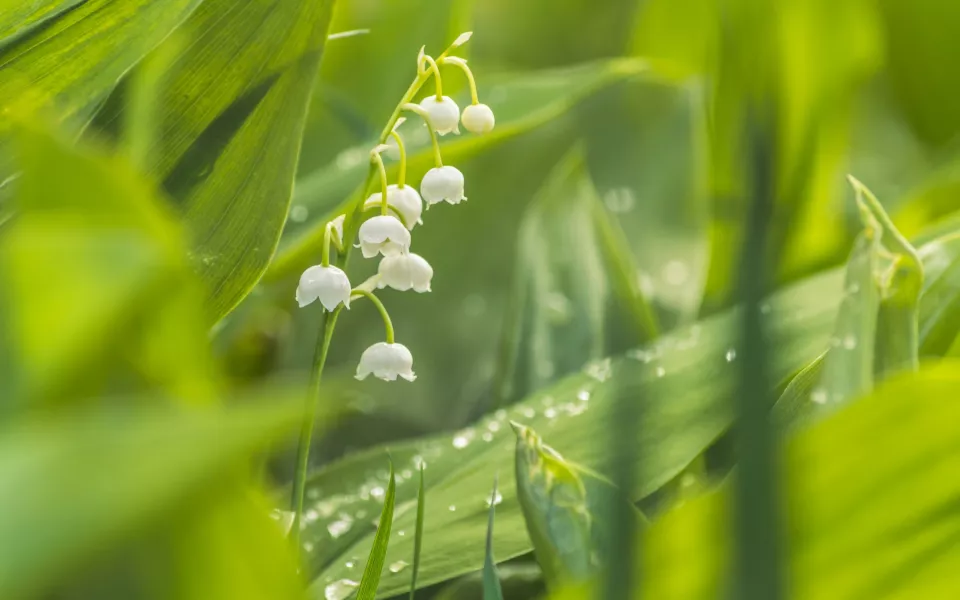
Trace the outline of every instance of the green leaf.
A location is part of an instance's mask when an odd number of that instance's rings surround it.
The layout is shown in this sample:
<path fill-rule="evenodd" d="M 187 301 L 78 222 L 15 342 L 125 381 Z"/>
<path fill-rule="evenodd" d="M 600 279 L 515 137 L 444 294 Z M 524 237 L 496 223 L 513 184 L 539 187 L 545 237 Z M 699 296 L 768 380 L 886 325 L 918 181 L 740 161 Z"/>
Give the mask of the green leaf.
<path fill-rule="evenodd" d="M 445 138 L 441 142 L 445 162 L 451 164 L 501 148 L 502 144 L 561 117 L 586 96 L 617 81 L 644 74 L 646 69 L 645 63 L 631 58 L 516 75 L 484 84 L 486 101 L 497 114 L 497 127 L 491 132 L 481 136 L 462 136 L 456 139 Z M 268 276 L 272 279 L 298 272 L 311 263 L 321 242 L 325 223 L 353 202 L 369 166 L 365 157 L 372 142 L 343 151 L 334 163 L 314 172 L 302 175 L 297 181 L 293 202 L 294 209 L 307 217 L 291 221 L 285 231 Z M 428 136 L 411 121 L 402 127 L 408 147 L 408 180 L 417 181 L 433 165 Z M 387 172 L 394 173 L 397 165 L 390 165 Z"/>
<path fill-rule="evenodd" d="M 68 411 L 26 420 L 8 420 L 0 430 L 0 485 L 6 490 L 17 490 L 0 498 L 0 538 L 18 542 L 0 547 L 0 595 L 11 598 L 43 596 L 68 571 L 79 568 L 94 553 L 142 532 L 144 528 L 179 511 L 196 499 L 198 493 L 234 478 L 235 467 L 254 452 L 296 428 L 302 402 L 276 401 L 269 403 L 249 404 L 232 409 L 189 412 L 167 409 Z M 65 510 L 63 490 L 69 490 L 69 510 Z"/>
<path fill-rule="evenodd" d="M 591 517 L 587 504 L 587 491 L 576 469 L 551 448 L 543 444 L 541 438 L 530 428 L 510 422 L 517 436 L 515 472 L 518 498 L 537 561 L 542 569 L 548 587 L 558 586 L 567 581 L 585 580 L 592 571 Z"/>
<path fill-rule="evenodd" d="M 952 508 L 960 499 L 960 483 L 950 475 L 960 457 L 954 426 L 960 416 L 960 406 L 954 401 L 960 381 L 960 366 L 952 361 L 915 373 L 907 373 L 885 382 L 871 395 L 850 404 L 788 440 L 777 472 L 784 474 L 783 509 L 790 537 L 788 593 L 791 598 L 950 597 L 960 592 L 960 579 L 956 575 L 960 519 Z M 728 481 L 720 490 L 680 506 L 655 522 L 645 534 L 644 592 L 652 597 L 676 599 L 718 597 L 730 589 L 727 566 L 732 558 L 729 512 L 731 488 Z"/>
<path fill-rule="evenodd" d="M 58 122 L 71 122 L 77 127 L 84 125 L 126 72 L 165 38 L 200 4 L 200 0 L 99 0 L 19 3 L 17 7 L 0 9 L 0 35 L 10 36 L 0 41 L 0 95 L 7 106 L 20 106 L 19 110 L 53 115 Z M 8 164 L 3 166 L 1 181 L 12 174 Z"/>
<path fill-rule="evenodd" d="M 419 487 L 417 495 L 417 510 L 413 557 L 411 580 L 411 585 L 410 600 L 414 600 L 415 591 L 417 588 L 417 580 L 420 564 L 422 545 L 423 529 L 426 498 L 424 483 L 424 464 L 421 462 L 419 470 Z"/>
<path fill-rule="evenodd" d="M 581 151 L 575 150 L 567 155 L 555 168 L 528 208 L 521 223 L 515 263 L 515 293 L 508 313 L 496 385 L 500 405 L 508 404 L 579 368 L 586 362 L 619 353 L 657 335 L 657 324 L 650 308 L 637 288 L 629 248 L 625 248 L 619 227 L 608 218 L 585 171 Z M 621 331 L 608 333 L 610 323 L 620 323 Z"/>
<path fill-rule="evenodd" d="M 151 149 L 146 170 L 164 184 L 189 232 L 194 265 L 208 289 L 207 309 L 214 321 L 225 315 L 251 290 L 267 267 L 279 239 L 287 213 L 310 96 L 326 38 L 333 0 L 273 0 L 238 5 L 231 0 L 207 0 L 182 27 L 182 34 L 166 42 L 183 48 L 164 77 L 157 105 L 164 109 L 157 117 L 157 146 Z M 119 88 L 95 122 L 101 132 L 116 132 L 125 103 L 124 90 Z"/>
<path fill-rule="evenodd" d="M 946 354 L 952 342 L 955 346 L 960 328 L 960 233 L 955 233 L 933 241 L 919 248 L 918 252 L 923 261 L 925 275 L 920 307 L 919 323 L 920 351 L 921 356 L 940 356 Z"/>
<path fill-rule="evenodd" d="M 495 478 L 493 489 L 490 500 L 489 516 L 485 547 L 485 556 L 482 574 L 483 588 L 483 600 L 503 600 L 503 593 L 493 552 L 493 531 L 496 506 L 499 502 L 498 498 L 497 479 Z M 415 580 L 412 585 L 412 589 L 415 589 Z"/>
<path fill-rule="evenodd" d="M 390 466 L 389 481 L 384 498 L 384 503 L 376 533 L 366 564 L 357 594 L 357 600 L 373 600 L 377 595 L 377 591 L 384 565 L 385 556 L 388 548 L 393 520 L 396 491 L 396 485 L 392 460 Z"/>

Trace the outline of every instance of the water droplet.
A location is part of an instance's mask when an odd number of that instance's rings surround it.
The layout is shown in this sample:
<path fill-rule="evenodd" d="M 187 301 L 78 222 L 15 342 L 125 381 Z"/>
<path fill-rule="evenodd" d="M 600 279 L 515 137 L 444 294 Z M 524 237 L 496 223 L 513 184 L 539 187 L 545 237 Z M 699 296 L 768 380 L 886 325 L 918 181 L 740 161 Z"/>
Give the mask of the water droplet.
<path fill-rule="evenodd" d="M 319 514 L 316 510 L 310 509 L 312 510 L 307 510 L 304 514 L 304 521 L 309 523 L 315 521 L 319 518 Z"/>
<path fill-rule="evenodd" d="M 370 490 L 370 495 L 378 500 L 382 500 L 385 495 L 385 491 L 383 487 L 377 486 Z"/>
<path fill-rule="evenodd" d="M 859 283 L 855 282 L 852 282 L 847 288 L 846 293 L 852 295 L 859 293 L 860 289 Z"/>
<path fill-rule="evenodd" d="M 577 394 L 577 399 L 583 402 L 589 401 L 591 394 L 589 390 L 581 389 Z"/>
<path fill-rule="evenodd" d="M 489 432 L 485 432 L 481 437 L 484 442 L 489 442 L 493 440 L 493 434 Z"/>
<path fill-rule="evenodd" d="M 303 548 L 305 552 L 312 552 L 314 548 L 314 544 L 310 542 L 306 542 L 303 544 Z"/>
<path fill-rule="evenodd" d="M 500 421 L 494 420 L 488 423 L 487 427 L 490 432 L 496 432 L 500 430 L 502 425 L 501 425 Z"/>
<path fill-rule="evenodd" d="M 390 564 L 388 567 L 389 572 L 394 573 L 399 573 L 408 566 L 408 562 L 401 560 L 395 562 Z"/>
<path fill-rule="evenodd" d="M 348 515 L 341 513 L 340 518 L 328 524 L 327 529 L 330 535 L 335 539 L 336 539 L 349 532 L 352 527 L 353 522 L 353 518 Z"/>
<path fill-rule="evenodd" d="M 771 304 L 767 303 L 764 303 L 760 305 L 759 309 L 761 314 L 767 314 L 771 312 L 772 308 Z"/>
<path fill-rule="evenodd" d="M 817 404 L 825 404 L 828 400 L 828 395 L 826 391 L 822 388 L 815 388 L 811 393 L 810 397 L 811 401 Z"/>
<path fill-rule="evenodd" d="M 589 376 L 601 382 L 603 382 L 610 378 L 612 373 L 611 360 L 608 358 L 605 359 L 591 362 L 584 368 L 584 372 Z"/>
<path fill-rule="evenodd" d="M 687 264 L 679 260 L 675 259 L 669 261 L 663 266 L 661 274 L 662 278 L 668 285 L 675 286 L 680 286 L 688 281 L 690 274 L 690 270 Z"/>
<path fill-rule="evenodd" d="M 301 223 L 306 221 L 309 215 L 309 210 L 307 207 L 300 205 L 296 205 L 291 207 L 290 211 L 289 216 L 290 221 L 297 223 Z"/>
<path fill-rule="evenodd" d="M 469 440 L 466 436 L 460 435 L 456 435 L 453 439 L 452 443 L 455 448 L 459 449 L 463 449 L 469 445 Z"/>
<path fill-rule="evenodd" d="M 502 495 L 499 491 L 492 497 L 486 497 L 485 501 L 487 508 L 491 507 L 493 505 L 498 505 L 502 503 L 503 499 Z"/>
<path fill-rule="evenodd" d="M 604 202 L 609 210 L 613 213 L 626 213 L 630 211 L 634 208 L 636 202 L 632 190 L 626 187 L 610 189 L 604 196 Z"/>
<path fill-rule="evenodd" d="M 522 415 L 526 418 L 534 418 L 537 412 L 531 407 L 523 407 L 520 411 Z"/>
<path fill-rule="evenodd" d="M 450 505 L 448 508 L 449 511 L 451 512 L 455 512 L 456 510 L 456 506 L 454 505 Z"/>
<path fill-rule="evenodd" d="M 351 569 L 355 567 L 355 562 L 351 560 L 345 563 L 345 567 L 348 569 Z"/>
<path fill-rule="evenodd" d="M 324 590 L 324 596 L 325 600 L 346 600 L 360 584 L 358 582 L 346 579 L 342 579 L 334 582 L 326 586 Z"/>
<path fill-rule="evenodd" d="M 557 415 L 557 411 L 553 408 L 549 408 L 544 411 L 544 415 L 549 419 L 554 419 Z"/>
<path fill-rule="evenodd" d="M 844 348 L 848 350 L 852 350 L 856 348 L 857 344 L 857 338 L 851 334 L 844 337 L 843 344 Z"/>
<path fill-rule="evenodd" d="M 406 535 L 404 530 L 400 530 L 397 532 L 398 536 L 403 537 Z"/>
<path fill-rule="evenodd" d="M 666 372 L 664 367 L 660 366 L 657 366 L 655 371 L 656 377 L 661 378 L 665 376 Z"/>
<path fill-rule="evenodd" d="M 731 348 L 729 349 L 728 349 L 725 355 L 725 358 L 727 362 L 731 362 L 735 360 L 737 354 L 735 349 Z"/>

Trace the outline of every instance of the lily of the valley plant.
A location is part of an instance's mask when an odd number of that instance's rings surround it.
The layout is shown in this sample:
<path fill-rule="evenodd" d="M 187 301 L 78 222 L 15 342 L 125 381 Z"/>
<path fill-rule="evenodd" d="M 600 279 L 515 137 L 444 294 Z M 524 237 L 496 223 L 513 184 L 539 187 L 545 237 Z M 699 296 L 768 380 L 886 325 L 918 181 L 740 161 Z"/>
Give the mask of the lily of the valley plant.
<path fill-rule="evenodd" d="M 342 309 L 362 298 L 368 298 L 380 312 L 385 328 L 385 340 L 372 345 L 361 354 L 355 377 L 362 380 L 371 375 L 387 381 L 402 379 L 414 382 L 413 357 L 409 349 L 395 340 L 394 328 L 386 307 L 374 293 L 375 289 L 388 287 L 401 291 L 430 292 L 433 269 L 425 258 L 411 252 L 412 232 L 422 221 L 424 201 L 430 206 L 444 201 L 455 205 L 466 199 L 464 175 L 455 167 L 443 164 L 438 136 L 459 132 L 460 123 L 472 133 L 486 133 L 493 129 L 495 122 L 493 111 L 479 101 L 475 79 L 465 60 L 449 54 L 470 39 L 470 32 L 461 35 L 436 59 L 419 50 L 416 77 L 390 116 L 377 143 L 370 151 L 370 169 L 361 193 L 351 210 L 326 224 L 320 264 L 310 267 L 302 274 L 295 296 L 301 308 L 318 301 L 325 313 L 314 359 L 312 385 L 300 437 L 292 500 L 293 520 L 290 537 L 298 543 L 310 446 L 321 377 L 336 321 Z M 423 177 L 418 190 L 406 182 L 406 149 L 397 127 L 404 122 L 403 112 L 413 113 L 422 120 L 430 133 L 435 165 Z M 353 287 L 343 267 L 353 239 L 365 259 L 380 257 L 377 274 L 359 286 Z M 469 83 L 472 103 L 461 112 L 455 101 L 444 94 L 440 66 L 454 66 L 463 71 Z M 398 150 L 399 165 L 396 183 L 391 184 L 381 155 L 392 148 L 388 141 Z M 435 90 L 418 103 L 413 102 L 424 85 L 432 79 Z M 336 251 L 336 264 L 331 264 L 331 247 Z M 379 191 L 369 190 L 379 179 Z"/>

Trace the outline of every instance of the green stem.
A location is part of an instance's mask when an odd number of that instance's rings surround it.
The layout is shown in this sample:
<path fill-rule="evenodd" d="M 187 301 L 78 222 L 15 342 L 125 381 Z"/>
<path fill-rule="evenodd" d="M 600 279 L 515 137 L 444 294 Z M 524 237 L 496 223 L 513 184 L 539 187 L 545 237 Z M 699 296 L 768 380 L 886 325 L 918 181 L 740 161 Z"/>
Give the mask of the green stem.
<path fill-rule="evenodd" d="M 423 58 L 430 65 L 430 70 L 433 74 L 435 81 L 435 87 L 436 91 L 435 96 L 437 101 L 441 101 L 443 97 L 442 90 L 442 80 L 437 63 L 431 56 L 427 55 Z"/>
<path fill-rule="evenodd" d="M 329 267 L 330 259 L 330 254 L 331 232 L 332 226 L 329 222 L 325 227 L 323 244 L 321 252 L 322 259 L 321 260 L 322 267 Z"/>
<path fill-rule="evenodd" d="M 372 152 L 371 157 L 379 169 L 379 173 L 382 193 L 381 194 L 381 215 L 386 216 L 388 213 L 388 203 L 387 192 L 388 190 L 387 175 L 384 163 L 382 158 L 378 152 Z"/>
<path fill-rule="evenodd" d="M 427 126 L 431 139 L 434 154 L 435 166 L 438 168 L 443 166 L 439 143 L 439 139 L 431 118 L 428 112 L 420 106 L 412 103 L 405 103 L 402 107 L 402 109 L 418 114 L 423 119 Z"/>
<path fill-rule="evenodd" d="M 391 134 L 397 144 L 400 156 L 399 171 L 397 183 L 399 188 L 404 188 L 407 166 L 407 159 L 405 147 L 401 137 L 398 132 L 394 130 Z"/>
<path fill-rule="evenodd" d="M 394 334 L 394 330 L 392 322 L 386 309 L 382 302 L 371 292 L 358 288 L 351 291 L 351 296 L 356 295 L 364 296 L 371 300 L 378 310 L 385 325 L 385 331 L 386 343 L 393 344 L 395 339 Z"/>
<path fill-rule="evenodd" d="M 310 392 L 305 403 L 304 417 L 299 438 L 297 457 L 291 500 L 291 508 L 294 514 L 290 536 L 295 551 L 299 554 L 300 524 L 303 508 L 311 442 L 318 407 L 321 378 L 337 319 L 343 305 L 331 313 L 323 313 L 322 335 L 318 339 L 312 367 L 312 376 Z"/>
<path fill-rule="evenodd" d="M 465 74 L 468 80 L 473 105 L 479 104 L 479 101 L 476 82 L 471 70 L 465 61 L 457 57 L 440 58 L 440 64 L 451 64 L 460 68 Z"/>

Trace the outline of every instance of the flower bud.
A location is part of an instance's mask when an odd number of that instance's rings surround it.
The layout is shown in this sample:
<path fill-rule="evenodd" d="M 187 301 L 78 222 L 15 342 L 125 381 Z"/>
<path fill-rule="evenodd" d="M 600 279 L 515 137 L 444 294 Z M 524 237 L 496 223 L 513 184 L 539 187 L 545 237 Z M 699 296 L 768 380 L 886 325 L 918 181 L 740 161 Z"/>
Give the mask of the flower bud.
<path fill-rule="evenodd" d="M 445 201 L 451 204 L 457 204 L 461 201 L 466 199 L 464 195 L 464 176 L 459 170 L 451 166 L 443 166 L 430 169 L 423 177 L 420 188 L 423 199 L 430 205 Z"/>
<path fill-rule="evenodd" d="M 444 135 L 451 132 L 459 134 L 459 124 L 460 114 L 459 107 L 451 97 L 444 96 L 438 101 L 436 96 L 432 95 L 423 99 L 420 103 L 421 108 L 427 111 L 437 134 Z"/>
<path fill-rule="evenodd" d="M 462 123 L 467 130 L 473 133 L 480 134 L 489 132 L 494 128 L 495 122 L 494 114 L 491 108 L 484 104 L 471 104 L 464 109 L 462 115 Z"/>

